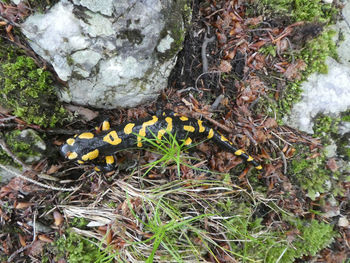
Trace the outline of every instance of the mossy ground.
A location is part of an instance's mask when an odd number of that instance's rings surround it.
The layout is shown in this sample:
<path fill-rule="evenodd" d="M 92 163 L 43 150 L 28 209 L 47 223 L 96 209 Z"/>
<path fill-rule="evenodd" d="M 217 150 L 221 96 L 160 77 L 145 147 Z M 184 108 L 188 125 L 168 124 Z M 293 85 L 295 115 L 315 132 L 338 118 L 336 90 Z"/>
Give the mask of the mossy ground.
<path fill-rule="evenodd" d="M 9 46 L 3 50 L 0 59 L 1 63 L 0 74 L 0 90 L 1 94 L 0 101 L 1 105 L 13 111 L 13 114 L 21 118 L 29 124 L 36 124 L 45 127 L 53 127 L 58 123 L 62 123 L 68 114 L 58 101 L 52 78 L 51 73 L 42 69 L 37 66 L 32 58 L 20 54 L 20 51 L 16 50 L 13 47 Z"/>

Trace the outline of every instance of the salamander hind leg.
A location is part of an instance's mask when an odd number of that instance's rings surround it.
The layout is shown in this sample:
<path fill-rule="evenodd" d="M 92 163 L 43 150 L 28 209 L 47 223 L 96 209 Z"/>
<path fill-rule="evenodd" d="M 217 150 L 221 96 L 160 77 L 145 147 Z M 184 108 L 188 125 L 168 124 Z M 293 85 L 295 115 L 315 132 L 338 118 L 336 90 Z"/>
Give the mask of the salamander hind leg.
<path fill-rule="evenodd" d="M 262 166 L 251 156 L 248 154 L 243 150 L 236 148 L 231 141 L 230 141 L 224 136 L 220 133 L 219 132 L 215 132 L 211 129 L 207 128 L 207 134 L 208 139 L 211 139 L 218 145 L 222 148 L 238 156 L 247 162 L 252 164 L 257 170 L 262 170 Z"/>

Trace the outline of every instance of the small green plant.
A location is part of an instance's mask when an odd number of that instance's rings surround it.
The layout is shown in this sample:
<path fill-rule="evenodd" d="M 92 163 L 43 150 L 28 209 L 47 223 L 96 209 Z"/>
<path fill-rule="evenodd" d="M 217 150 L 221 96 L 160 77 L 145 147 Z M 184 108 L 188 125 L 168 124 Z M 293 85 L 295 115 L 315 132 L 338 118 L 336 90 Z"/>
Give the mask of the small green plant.
<path fill-rule="evenodd" d="M 259 52 L 265 55 L 270 55 L 274 57 L 276 56 L 277 52 L 276 53 L 277 46 L 273 45 L 266 45 L 268 46 L 264 46 L 259 49 Z"/>
<path fill-rule="evenodd" d="M 172 163 L 176 164 L 178 176 L 181 174 L 180 169 L 181 165 L 185 165 L 195 169 L 199 169 L 193 167 L 186 163 L 185 159 L 194 159 L 188 156 L 184 156 L 183 153 L 191 148 L 196 146 L 197 144 L 186 145 L 186 141 L 180 142 L 176 139 L 176 134 L 173 134 L 168 131 L 162 139 L 158 139 L 156 135 L 151 131 L 150 132 L 154 138 L 148 138 L 138 135 L 140 134 L 134 134 L 140 137 L 145 144 L 151 147 L 150 151 L 161 155 L 161 158 L 151 163 L 144 165 L 148 168 L 144 174 L 145 176 L 152 169 L 160 164 L 161 164 L 162 169 Z"/>

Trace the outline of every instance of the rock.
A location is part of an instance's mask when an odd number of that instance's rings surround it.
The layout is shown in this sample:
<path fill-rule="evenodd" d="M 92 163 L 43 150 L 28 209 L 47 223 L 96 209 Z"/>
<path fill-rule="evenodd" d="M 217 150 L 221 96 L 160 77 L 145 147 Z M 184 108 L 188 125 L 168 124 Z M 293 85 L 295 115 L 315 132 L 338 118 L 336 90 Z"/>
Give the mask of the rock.
<path fill-rule="evenodd" d="M 22 31 L 30 41 L 31 47 L 42 57 L 52 64 L 59 77 L 68 83 L 69 90 L 60 92 L 61 99 L 65 101 L 102 108 L 132 107 L 156 98 L 159 92 L 166 87 L 169 74 L 175 64 L 177 53 L 181 48 L 184 37 L 184 18 L 188 10 L 185 4 L 185 0 L 178 1 L 166 0 L 147 0 L 143 1 L 131 0 L 107 0 L 103 1 L 91 0 L 61 0 L 45 14 L 36 14 L 29 17 L 22 25 Z"/>

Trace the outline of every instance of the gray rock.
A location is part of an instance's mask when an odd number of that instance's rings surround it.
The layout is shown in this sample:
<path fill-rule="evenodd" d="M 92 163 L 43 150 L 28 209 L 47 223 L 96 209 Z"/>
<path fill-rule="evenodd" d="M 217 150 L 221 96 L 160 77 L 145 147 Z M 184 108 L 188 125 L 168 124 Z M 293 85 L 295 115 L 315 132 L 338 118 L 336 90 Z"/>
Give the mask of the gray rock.
<path fill-rule="evenodd" d="M 186 10 L 186 0 L 177 1 L 167 0 L 108 0 L 104 1 L 86 0 L 61 0 L 45 14 L 36 14 L 28 18 L 22 26 L 22 31 L 30 41 L 30 44 L 35 51 L 53 65 L 59 77 L 68 83 L 69 89 L 60 93 L 61 99 L 65 101 L 102 108 L 132 107 L 156 98 L 160 91 L 166 87 L 168 77 L 176 61 L 176 55 L 182 46 L 184 35 L 184 18 Z"/>

